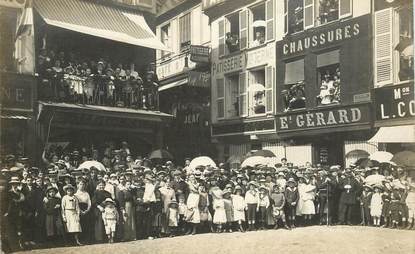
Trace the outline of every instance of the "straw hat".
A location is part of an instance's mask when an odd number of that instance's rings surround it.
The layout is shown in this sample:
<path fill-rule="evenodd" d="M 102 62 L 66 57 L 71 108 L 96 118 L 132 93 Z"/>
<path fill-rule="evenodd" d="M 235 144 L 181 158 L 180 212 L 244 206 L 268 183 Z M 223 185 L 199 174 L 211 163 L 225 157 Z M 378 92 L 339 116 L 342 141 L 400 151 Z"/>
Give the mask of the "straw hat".
<path fill-rule="evenodd" d="M 13 176 L 13 178 L 12 176 L 9 182 L 9 184 L 17 184 L 21 183 L 21 182 L 17 176 Z"/>
<path fill-rule="evenodd" d="M 75 187 L 73 185 L 69 184 L 68 184 L 63 187 L 63 191 L 65 191 L 66 193 L 67 189 L 73 189 L 71 190 L 75 191 Z"/>

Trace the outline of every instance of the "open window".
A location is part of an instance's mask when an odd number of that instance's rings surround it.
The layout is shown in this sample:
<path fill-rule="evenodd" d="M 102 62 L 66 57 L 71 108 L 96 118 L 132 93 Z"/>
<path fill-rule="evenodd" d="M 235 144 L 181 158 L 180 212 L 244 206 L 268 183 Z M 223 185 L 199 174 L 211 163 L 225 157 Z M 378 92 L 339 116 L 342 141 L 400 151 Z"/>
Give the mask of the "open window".
<path fill-rule="evenodd" d="M 397 29 L 394 34 L 394 56 L 396 64 L 395 73 L 395 82 L 397 83 L 415 79 L 414 78 L 414 67 L 413 60 L 414 62 L 413 47 L 414 40 L 413 13 L 413 8 L 400 8 L 395 10 L 395 19 L 396 25 L 393 27 Z"/>
<path fill-rule="evenodd" d="M 171 41 L 171 27 L 170 23 L 168 23 L 160 28 L 160 31 L 161 41 L 167 48 L 171 49 L 172 46 Z M 162 54 L 162 57 L 170 54 L 170 52 L 166 51 L 162 51 L 161 56 Z"/>
<path fill-rule="evenodd" d="M 225 98 L 224 79 L 222 78 L 216 80 L 216 90 L 217 94 L 216 98 L 217 108 L 217 118 L 220 119 L 224 118 L 225 116 Z"/>
<path fill-rule="evenodd" d="M 225 42 L 226 46 L 225 53 L 232 53 L 240 50 L 240 29 L 239 16 L 239 12 L 227 16 L 224 20 L 225 36 Z"/>
<path fill-rule="evenodd" d="M 317 24 L 325 24 L 332 21 L 337 20 L 339 17 L 339 0 L 320 0 L 316 2 L 317 8 L 317 15 L 316 13 Z"/>
<path fill-rule="evenodd" d="M 249 72 L 249 84 L 248 88 L 249 100 L 249 115 L 263 114 L 266 113 L 266 94 L 265 79 L 266 73 L 264 67 L 263 69 L 255 70 Z"/>
<path fill-rule="evenodd" d="M 304 27 L 304 18 L 303 7 L 304 5 L 303 0 L 287 0 L 288 14 L 288 33 L 295 33 L 301 31 L 303 31 Z"/>
<path fill-rule="evenodd" d="M 285 75 L 284 88 L 281 93 L 281 99 L 283 103 L 284 111 L 288 111 L 289 110 L 305 108 L 306 102 L 305 90 L 304 75 L 304 59 L 300 59 L 298 60 L 286 63 L 285 68 Z"/>
<path fill-rule="evenodd" d="M 339 50 L 334 50 L 317 56 L 317 71 L 318 81 L 317 83 L 319 86 L 320 91 L 316 98 L 317 100 L 317 105 L 325 105 L 336 104 L 341 102 L 341 93 L 340 71 L 339 56 Z"/>
<path fill-rule="evenodd" d="M 226 114 L 227 118 L 230 118 L 239 116 L 239 76 L 237 73 L 236 75 L 232 75 L 226 76 L 225 80 L 226 84 Z"/>
<path fill-rule="evenodd" d="M 263 3 L 250 8 L 251 16 L 252 18 L 250 38 L 250 45 L 251 47 L 255 47 L 264 44 L 266 39 L 266 18 L 265 16 L 266 12 L 265 3 Z"/>
<path fill-rule="evenodd" d="M 183 51 L 187 50 L 190 48 L 191 42 L 191 13 L 188 13 L 179 18 L 179 25 L 180 45 L 180 50 Z"/>

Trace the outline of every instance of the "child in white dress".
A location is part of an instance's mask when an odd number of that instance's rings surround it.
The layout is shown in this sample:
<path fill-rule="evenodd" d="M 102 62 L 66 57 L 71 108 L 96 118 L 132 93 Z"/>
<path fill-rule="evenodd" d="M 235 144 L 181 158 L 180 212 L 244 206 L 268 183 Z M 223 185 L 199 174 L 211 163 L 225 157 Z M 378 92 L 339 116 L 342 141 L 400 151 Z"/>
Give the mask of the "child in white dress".
<path fill-rule="evenodd" d="M 371 199 L 370 206 L 370 213 L 373 219 L 373 225 L 376 226 L 380 226 L 380 218 L 382 214 L 382 209 L 383 203 L 381 191 L 383 189 L 379 186 L 374 186 L 374 192 Z"/>
<path fill-rule="evenodd" d="M 243 223 L 245 220 L 245 213 L 246 205 L 244 197 L 240 194 L 242 194 L 242 189 L 240 186 L 236 186 L 235 189 L 235 193 L 232 197 L 234 220 L 238 223 L 240 232 L 245 232 L 244 228 L 243 227 Z"/>

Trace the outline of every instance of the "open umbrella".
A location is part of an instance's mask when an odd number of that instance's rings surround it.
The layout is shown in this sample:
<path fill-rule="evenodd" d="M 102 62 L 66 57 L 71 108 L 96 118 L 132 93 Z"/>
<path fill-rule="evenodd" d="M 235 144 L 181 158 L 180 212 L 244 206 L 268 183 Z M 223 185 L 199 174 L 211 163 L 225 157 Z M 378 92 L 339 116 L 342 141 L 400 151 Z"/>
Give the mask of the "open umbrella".
<path fill-rule="evenodd" d="M 415 167 L 415 152 L 409 151 L 403 151 L 395 154 L 391 160 L 392 161 L 396 163 L 398 165 L 406 166 L 410 166 Z"/>
<path fill-rule="evenodd" d="M 374 160 L 375 160 L 381 163 L 384 162 L 388 162 L 393 158 L 393 154 L 392 154 L 388 152 L 382 151 L 378 151 L 373 153 L 369 156 L 369 159 Z"/>
<path fill-rule="evenodd" d="M 369 176 L 365 178 L 364 182 L 369 185 L 373 185 L 382 184 L 382 183 L 385 179 L 385 176 L 381 175 L 369 175 Z"/>
<path fill-rule="evenodd" d="M 271 157 L 276 157 L 276 156 L 272 151 L 268 150 L 257 150 L 259 151 L 255 151 L 252 155 L 253 156 Z"/>
<path fill-rule="evenodd" d="M 97 161 L 86 161 L 84 162 L 80 165 L 79 165 L 78 169 L 84 169 L 82 168 L 91 169 L 89 168 L 94 167 L 96 168 L 100 171 L 106 171 L 106 170 L 105 166 L 101 163 Z"/>
<path fill-rule="evenodd" d="M 267 160 L 262 156 L 253 156 L 244 160 L 241 165 L 241 168 L 248 167 L 254 167 L 258 165 L 263 165 L 263 166 L 267 165 Z"/>
<path fill-rule="evenodd" d="M 149 156 L 149 159 L 163 159 L 172 160 L 173 158 L 173 156 L 166 150 L 162 149 L 158 149 L 151 152 Z"/>
<path fill-rule="evenodd" d="M 256 83 L 249 85 L 248 90 L 248 91 L 253 92 L 263 91 L 265 90 L 265 86 L 261 84 L 257 83 Z"/>
<path fill-rule="evenodd" d="M 201 157 L 197 157 L 192 160 L 189 165 L 189 168 L 194 169 L 201 166 L 209 166 L 216 167 L 216 164 L 210 157 L 206 156 L 199 156 Z"/>

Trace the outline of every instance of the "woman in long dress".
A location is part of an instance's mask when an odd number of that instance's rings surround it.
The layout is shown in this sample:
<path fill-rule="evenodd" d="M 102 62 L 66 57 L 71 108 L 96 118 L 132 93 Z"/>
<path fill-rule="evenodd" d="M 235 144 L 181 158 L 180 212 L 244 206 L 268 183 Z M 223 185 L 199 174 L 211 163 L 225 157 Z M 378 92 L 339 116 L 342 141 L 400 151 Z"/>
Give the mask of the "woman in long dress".
<path fill-rule="evenodd" d="M 315 192 L 316 187 L 303 178 L 300 178 L 305 183 L 300 183 L 298 187 L 299 193 L 299 204 L 301 204 L 297 209 L 300 215 L 304 215 L 304 220 L 305 225 L 310 225 L 312 217 L 315 213 L 315 208 L 314 204 Z"/>
<path fill-rule="evenodd" d="M 92 199 L 92 207 L 94 214 L 94 226 L 95 240 L 98 242 L 102 242 L 104 241 L 105 233 L 104 223 L 102 219 L 102 213 L 104 209 L 101 205 L 103 201 L 107 198 L 111 198 L 111 194 L 108 192 L 104 190 L 105 186 L 105 182 L 104 181 L 100 181 L 97 186 L 97 190 L 96 190 Z"/>
<path fill-rule="evenodd" d="M 84 243 L 85 242 L 89 243 L 93 240 L 91 238 L 92 232 L 91 232 L 93 224 L 91 223 L 91 219 L 92 219 L 90 211 L 91 207 L 91 199 L 89 194 L 86 190 L 86 184 L 85 180 L 81 180 L 78 184 L 77 186 L 77 190 L 75 194 L 79 202 L 80 212 L 80 222 L 82 230 L 81 237 Z"/>
<path fill-rule="evenodd" d="M 120 208 L 121 209 L 124 221 L 123 230 L 123 239 L 124 241 L 128 241 L 135 240 L 136 238 L 136 234 L 135 213 L 135 209 L 134 202 L 135 198 L 134 193 L 131 189 L 131 183 L 130 181 L 126 181 L 125 186 L 120 192 L 119 198 L 119 202 Z"/>
<path fill-rule="evenodd" d="M 200 222 L 199 201 L 200 198 L 198 190 L 198 184 L 194 176 L 192 174 L 189 178 L 188 186 L 189 188 L 189 195 L 187 199 L 187 206 L 188 210 L 186 216 L 186 220 L 190 225 L 191 223 L 191 229 L 186 233 L 189 234 L 196 234 L 197 226 Z"/>
<path fill-rule="evenodd" d="M 173 200 L 176 201 L 176 197 L 174 189 L 173 190 L 171 181 L 166 183 L 162 182 L 159 190 L 160 190 L 162 201 L 163 206 L 162 209 L 162 226 L 161 233 L 166 234 L 170 234 L 169 230 L 167 213 L 169 210 L 169 205 Z"/>
<path fill-rule="evenodd" d="M 65 186 L 64 185 L 63 189 L 66 194 L 62 199 L 61 203 L 62 211 L 62 215 L 63 221 L 66 226 L 66 231 L 69 233 L 73 233 L 77 245 L 82 245 L 79 240 L 79 233 L 82 232 L 80 221 L 80 210 L 79 203 L 78 199 L 74 195 L 75 191 L 75 187 L 69 184 Z"/>

